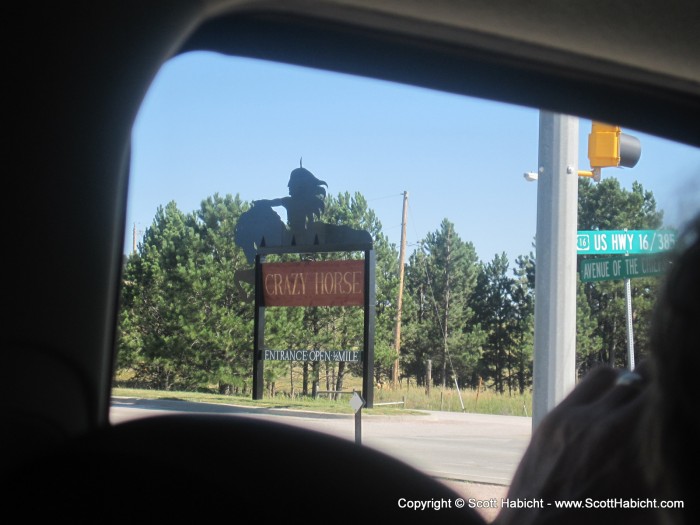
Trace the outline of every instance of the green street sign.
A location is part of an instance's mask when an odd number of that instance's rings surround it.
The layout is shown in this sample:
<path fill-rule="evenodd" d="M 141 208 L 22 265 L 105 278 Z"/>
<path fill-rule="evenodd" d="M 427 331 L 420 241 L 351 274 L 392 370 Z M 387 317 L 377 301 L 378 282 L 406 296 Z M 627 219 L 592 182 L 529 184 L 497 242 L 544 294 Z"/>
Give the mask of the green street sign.
<path fill-rule="evenodd" d="M 605 231 L 577 231 L 577 251 L 578 255 L 593 254 L 651 254 L 669 251 L 674 247 L 676 240 L 676 232 L 672 230 L 609 230 Z"/>
<path fill-rule="evenodd" d="M 668 266 L 668 257 L 664 255 L 655 255 L 643 256 L 625 257 L 617 257 L 601 258 L 581 260 L 579 267 L 579 273 L 581 281 L 586 282 L 625 279 L 653 276 L 664 274 Z"/>

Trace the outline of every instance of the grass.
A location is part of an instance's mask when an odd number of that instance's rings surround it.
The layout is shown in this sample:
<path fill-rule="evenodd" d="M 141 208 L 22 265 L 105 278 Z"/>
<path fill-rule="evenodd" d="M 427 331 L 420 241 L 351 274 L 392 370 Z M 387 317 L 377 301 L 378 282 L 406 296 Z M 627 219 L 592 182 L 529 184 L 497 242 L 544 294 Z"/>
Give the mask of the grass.
<path fill-rule="evenodd" d="M 375 390 L 375 403 L 380 403 L 384 401 L 393 401 L 404 400 L 406 409 L 433 410 L 444 411 L 477 413 L 501 415 L 530 416 L 532 412 L 532 396 L 530 391 L 526 391 L 523 395 L 518 394 L 499 394 L 492 390 L 488 390 L 464 389 L 446 388 L 432 387 L 429 395 L 427 395 L 424 387 L 410 386 L 405 386 L 396 390 L 388 389 Z"/>
<path fill-rule="evenodd" d="M 266 397 L 261 400 L 252 400 L 250 395 L 246 396 L 236 395 L 223 395 L 195 392 L 183 392 L 125 388 L 117 387 L 112 390 L 112 396 L 152 399 L 164 399 L 206 403 L 212 403 L 261 408 L 290 409 L 313 411 L 327 413 L 352 414 L 353 410 L 349 404 L 350 396 L 344 395 L 338 400 L 330 400 L 323 395 L 315 399 L 310 396 L 297 396 L 293 398 L 284 396 Z M 380 414 L 385 415 L 414 413 L 418 415 L 418 411 L 407 411 L 397 406 L 381 406 L 365 411 L 369 414 Z"/>
<path fill-rule="evenodd" d="M 442 389 L 434 386 L 428 396 L 423 387 L 404 385 L 396 389 L 384 387 L 375 389 L 374 398 L 374 408 L 365 410 L 365 414 L 391 415 L 420 414 L 422 410 L 434 410 L 504 415 L 529 416 L 532 412 L 532 400 L 531 391 L 521 395 L 499 394 L 490 390 L 457 390 L 453 388 Z M 273 397 L 266 396 L 261 400 L 252 400 L 250 395 L 225 395 L 197 392 L 181 392 L 126 388 L 117 387 L 113 389 L 113 396 L 155 399 L 170 399 L 194 402 L 228 404 L 252 407 L 305 410 L 329 413 L 341 413 L 352 414 L 353 410 L 349 405 L 350 395 L 343 395 L 337 400 L 330 400 L 324 394 L 315 399 L 310 396 L 290 396 L 283 392 Z M 382 405 L 382 403 L 398 403 L 403 404 Z M 359 384 L 354 387 L 359 390 Z"/>

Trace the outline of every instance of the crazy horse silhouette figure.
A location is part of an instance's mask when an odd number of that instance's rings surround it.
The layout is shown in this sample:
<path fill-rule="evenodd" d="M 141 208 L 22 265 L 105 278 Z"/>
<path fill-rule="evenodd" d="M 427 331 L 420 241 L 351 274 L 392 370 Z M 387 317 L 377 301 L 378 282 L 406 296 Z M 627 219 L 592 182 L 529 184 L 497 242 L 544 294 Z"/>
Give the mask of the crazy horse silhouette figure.
<path fill-rule="evenodd" d="M 318 220 L 325 207 L 324 199 L 326 192 L 327 183 L 317 178 L 305 168 L 299 167 L 291 172 L 288 186 L 289 196 L 280 198 L 253 201 L 253 206 L 240 216 L 235 232 L 235 242 L 243 251 L 249 263 L 253 263 L 257 249 L 261 247 L 304 246 L 331 244 L 336 245 L 366 243 L 372 243 L 372 238 L 368 232 L 341 225 L 335 225 L 324 223 Z M 287 226 L 283 223 L 279 215 L 271 208 L 283 206 L 287 212 Z"/>

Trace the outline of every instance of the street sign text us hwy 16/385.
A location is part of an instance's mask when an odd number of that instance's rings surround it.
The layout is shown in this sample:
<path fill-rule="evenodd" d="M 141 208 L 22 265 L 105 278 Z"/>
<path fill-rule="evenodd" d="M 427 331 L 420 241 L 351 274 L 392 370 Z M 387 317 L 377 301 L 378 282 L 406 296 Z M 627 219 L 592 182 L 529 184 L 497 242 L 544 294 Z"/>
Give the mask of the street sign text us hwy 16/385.
<path fill-rule="evenodd" d="M 676 232 L 672 230 L 607 230 L 603 231 L 577 231 L 577 251 L 578 255 L 593 254 L 649 254 L 665 252 L 672 249 L 676 241 Z"/>

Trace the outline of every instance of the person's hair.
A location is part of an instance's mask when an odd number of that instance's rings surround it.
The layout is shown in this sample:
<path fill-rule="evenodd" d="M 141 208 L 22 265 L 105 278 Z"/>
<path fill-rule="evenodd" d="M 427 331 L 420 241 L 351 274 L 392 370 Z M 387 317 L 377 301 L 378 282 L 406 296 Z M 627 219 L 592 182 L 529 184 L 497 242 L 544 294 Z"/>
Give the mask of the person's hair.
<path fill-rule="evenodd" d="M 686 505 L 695 499 L 690 493 L 695 475 L 692 457 L 698 454 L 687 445 L 698 438 L 697 410 L 698 406 L 698 388 L 697 375 L 700 370 L 700 348 L 697 332 L 700 328 L 700 213 L 689 224 L 680 235 L 658 300 L 655 307 L 651 336 L 652 403 L 647 423 L 649 431 L 648 440 L 648 460 L 650 480 L 657 488 L 662 496 L 668 499 L 683 499 Z"/>

